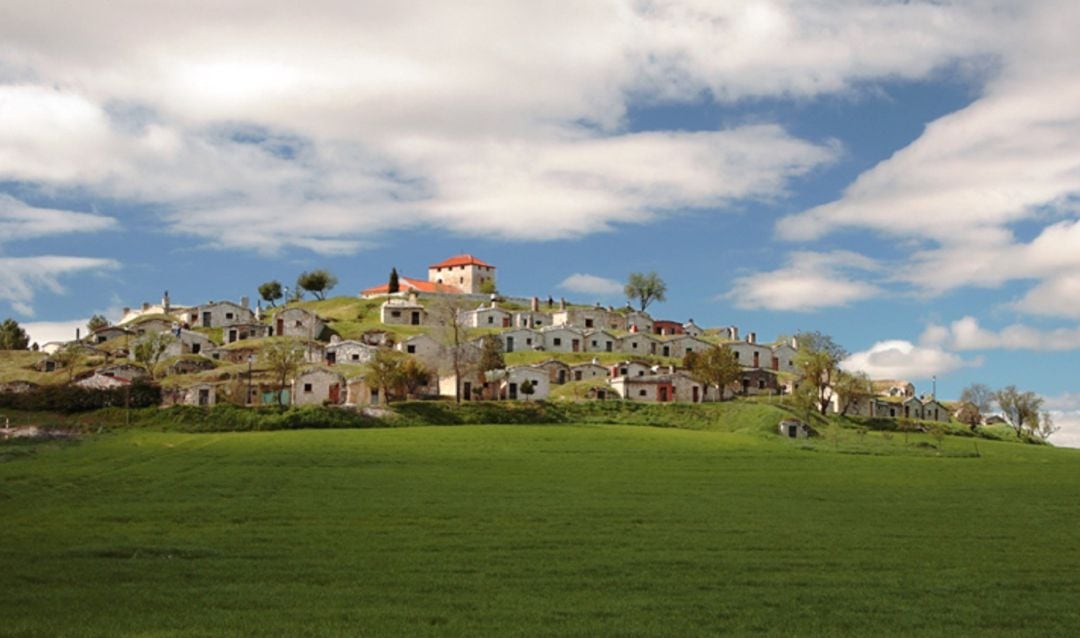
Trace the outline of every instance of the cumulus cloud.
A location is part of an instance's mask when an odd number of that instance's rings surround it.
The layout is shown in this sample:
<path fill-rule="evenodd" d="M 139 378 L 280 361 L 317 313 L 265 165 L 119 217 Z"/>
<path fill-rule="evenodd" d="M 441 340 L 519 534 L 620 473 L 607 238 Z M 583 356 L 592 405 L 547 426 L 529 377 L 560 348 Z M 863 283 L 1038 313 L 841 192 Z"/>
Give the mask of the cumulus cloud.
<path fill-rule="evenodd" d="M 750 274 L 736 279 L 731 290 L 724 297 L 733 300 L 738 308 L 792 311 L 812 311 L 833 307 L 843 306 L 879 295 L 882 291 L 878 286 L 857 279 L 867 273 L 877 273 L 882 269 L 877 262 L 865 256 L 846 251 L 836 251 L 828 253 L 798 252 L 792 254 L 786 266 L 775 271 Z"/>
<path fill-rule="evenodd" d="M 61 14 L 39 3 L 17 2 L 0 26 L 0 68 L 11 69 L 0 88 L 0 178 L 40 184 L 43 188 L 78 188 L 115 198 L 151 203 L 173 231 L 197 235 L 212 245 L 270 252 L 288 244 L 328 253 L 352 251 L 377 233 L 406 223 L 513 239 L 555 239 L 603 231 L 621 223 L 644 223 L 677 209 L 722 209 L 739 200 L 781 198 L 791 180 L 836 158 L 833 143 L 809 143 L 767 123 L 701 133 L 626 133 L 625 116 L 631 103 L 766 96 L 813 96 L 847 89 L 877 76 L 921 78 L 954 61 L 984 54 L 1002 12 L 927 3 L 778 2 L 735 5 L 693 1 L 622 2 L 482 3 L 468 10 L 428 3 L 357 3 L 331 0 L 267 10 L 263 3 L 197 1 L 181 7 L 120 0 L 104 6 L 70 6 Z"/>
<path fill-rule="evenodd" d="M 577 293 L 604 296 L 614 296 L 623 294 L 624 285 L 615 280 L 585 273 L 575 273 L 562 281 L 558 287 Z"/>
<path fill-rule="evenodd" d="M 106 230 L 116 226 L 116 220 L 108 216 L 32 207 L 12 197 L 0 193 L 0 242 L 37 238 L 52 235 Z"/>
<path fill-rule="evenodd" d="M 1032 314 L 1073 318 L 1080 316 L 1077 280 L 1080 275 L 1080 224 L 1076 203 L 1080 195 L 1080 70 L 1072 61 L 1080 8 L 1070 1 L 996 5 L 1009 16 L 1009 26 L 998 30 L 997 42 L 986 49 L 996 61 L 978 98 L 965 108 L 930 123 L 918 139 L 858 177 L 838 199 L 778 221 L 776 228 L 780 238 L 808 242 L 845 228 L 859 228 L 902 239 L 918 247 L 906 264 L 900 265 L 894 280 L 930 294 L 942 294 L 963 286 L 997 287 L 1008 281 L 1033 281 L 1033 287 L 1014 307 Z M 1034 240 L 1024 242 L 1015 231 L 1020 221 L 1039 230 Z"/>
<path fill-rule="evenodd" d="M 890 340 L 876 343 L 868 350 L 852 354 L 840 364 L 843 369 L 851 371 L 861 371 L 876 379 L 922 379 L 949 373 L 964 367 L 981 365 L 980 360 L 965 360 L 955 354 L 936 347 L 915 344 L 902 340 Z"/>
<path fill-rule="evenodd" d="M 1046 397 L 1044 406 L 1050 413 L 1055 425 L 1059 430 L 1049 438 L 1050 442 L 1057 446 L 1064 447 L 1080 448 L 1080 393 L 1066 393 L 1061 395 Z"/>
<path fill-rule="evenodd" d="M 43 288 L 55 294 L 61 294 L 65 291 L 60 281 L 62 277 L 81 272 L 106 270 L 114 268 L 118 265 L 114 260 L 95 258 L 47 255 L 21 258 L 0 258 L 0 301 L 8 302 L 15 311 L 27 316 L 34 315 L 32 304 L 39 289 Z"/>
<path fill-rule="evenodd" d="M 1000 349 L 1011 350 L 1058 351 L 1080 349 L 1080 328 L 1061 328 L 1042 330 L 1023 324 L 1013 324 L 997 331 L 984 329 L 975 317 L 967 316 L 947 325 L 931 324 L 922 335 L 921 343 L 931 345 L 944 346 L 952 350 L 962 351 Z"/>

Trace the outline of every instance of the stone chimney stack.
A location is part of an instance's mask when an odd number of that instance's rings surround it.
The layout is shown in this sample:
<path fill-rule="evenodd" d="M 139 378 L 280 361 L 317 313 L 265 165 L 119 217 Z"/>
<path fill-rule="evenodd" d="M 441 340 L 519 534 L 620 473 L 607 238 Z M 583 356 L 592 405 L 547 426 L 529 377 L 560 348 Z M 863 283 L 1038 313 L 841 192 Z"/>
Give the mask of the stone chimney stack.
<path fill-rule="evenodd" d="M 736 326 L 731 326 L 729 330 L 730 338 L 733 341 L 739 341 L 739 328 Z"/>
<path fill-rule="evenodd" d="M 81 328 L 77 327 L 76 326 L 75 335 L 75 341 L 79 341 L 81 337 Z"/>
<path fill-rule="evenodd" d="M 756 344 L 756 333 L 754 332 L 748 332 L 747 335 L 746 339 L 747 343 L 752 344 Z"/>
<path fill-rule="evenodd" d="M 531 300 L 530 309 L 533 313 L 539 312 L 540 308 L 540 301 L 538 297 L 534 296 Z"/>
<path fill-rule="evenodd" d="M 240 305 L 245 309 L 249 309 L 250 305 L 250 301 L 248 297 L 244 295 L 241 299 Z"/>
<path fill-rule="evenodd" d="M 791 347 L 797 350 L 799 346 L 797 337 L 792 336 L 791 341 L 790 340 Z"/>
<path fill-rule="evenodd" d="M 162 302 L 163 312 L 165 314 L 171 314 L 171 302 L 169 294 L 167 290 L 163 294 Z"/>
<path fill-rule="evenodd" d="M 150 306 L 149 302 L 143 302 L 142 307 L 142 311 L 144 312 L 148 310 Z"/>
<path fill-rule="evenodd" d="M 560 298 L 559 303 L 559 310 L 561 311 L 565 311 L 566 309 L 566 302 L 565 298 Z"/>

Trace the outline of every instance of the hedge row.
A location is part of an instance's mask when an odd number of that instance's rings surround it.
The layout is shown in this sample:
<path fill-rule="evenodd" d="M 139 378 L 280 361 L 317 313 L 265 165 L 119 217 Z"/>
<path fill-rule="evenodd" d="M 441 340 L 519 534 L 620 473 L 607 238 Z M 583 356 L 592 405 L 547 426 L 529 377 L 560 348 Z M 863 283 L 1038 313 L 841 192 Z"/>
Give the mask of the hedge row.
<path fill-rule="evenodd" d="M 111 407 L 129 407 L 138 408 L 156 406 L 161 403 L 162 395 L 160 387 L 144 382 L 136 382 L 127 388 L 103 389 L 91 389 L 72 385 L 42 386 L 23 393 L 0 393 L 0 408 L 41 412 L 56 412 L 69 414 Z"/>

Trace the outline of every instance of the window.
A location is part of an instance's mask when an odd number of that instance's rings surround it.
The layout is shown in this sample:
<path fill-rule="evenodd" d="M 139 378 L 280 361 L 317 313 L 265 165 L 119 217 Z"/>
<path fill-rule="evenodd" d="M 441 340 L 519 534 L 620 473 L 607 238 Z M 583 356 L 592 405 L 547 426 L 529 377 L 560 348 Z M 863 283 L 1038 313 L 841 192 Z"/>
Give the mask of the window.
<path fill-rule="evenodd" d="M 311 393 L 313 389 L 311 383 L 306 383 L 305 382 L 303 391 L 306 393 Z"/>
<path fill-rule="evenodd" d="M 588 328 L 592 328 L 594 325 L 594 320 L 590 318 L 586 318 L 585 321 L 585 327 Z"/>
<path fill-rule="evenodd" d="M 596 346 L 597 348 L 598 342 L 595 340 L 594 340 L 591 342 L 591 346 L 595 348 Z"/>
<path fill-rule="evenodd" d="M 740 359 L 740 352 L 736 351 L 734 353 L 734 357 L 736 360 Z"/>
<path fill-rule="evenodd" d="M 647 396 L 647 394 L 646 390 L 642 389 L 640 390 L 639 391 L 639 396 L 643 396 L 641 397 Z"/>
<path fill-rule="evenodd" d="M 416 346 L 414 345 L 407 345 L 406 348 L 407 353 L 411 354 L 415 354 L 416 352 Z"/>
<path fill-rule="evenodd" d="M 761 389 L 765 389 L 766 385 L 765 380 L 763 379 L 759 379 L 758 384 L 758 388 Z"/>
<path fill-rule="evenodd" d="M 303 327 L 303 322 L 300 320 L 296 320 L 295 323 L 294 327 L 300 328 Z"/>
<path fill-rule="evenodd" d="M 353 353 L 351 356 L 351 360 L 354 361 L 359 361 L 360 359 L 360 355 L 357 353 Z"/>
<path fill-rule="evenodd" d="M 494 322 L 494 317 L 492 316 L 488 316 L 487 321 L 488 324 L 493 324 Z"/>
<path fill-rule="evenodd" d="M 391 312 L 391 316 L 395 318 L 399 318 L 401 316 L 401 312 L 396 310 L 392 311 Z"/>
<path fill-rule="evenodd" d="M 638 343 L 636 342 L 632 342 L 631 345 L 632 349 L 637 349 L 638 345 Z"/>
<path fill-rule="evenodd" d="M 526 338 L 526 344 L 528 345 L 532 345 L 533 340 L 531 339 L 533 338 Z"/>
<path fill-rule="evenodd" d="M 553 341 L 553 345 L 556 346 L 561 346 L 561 338 L 554 338 Z"/>

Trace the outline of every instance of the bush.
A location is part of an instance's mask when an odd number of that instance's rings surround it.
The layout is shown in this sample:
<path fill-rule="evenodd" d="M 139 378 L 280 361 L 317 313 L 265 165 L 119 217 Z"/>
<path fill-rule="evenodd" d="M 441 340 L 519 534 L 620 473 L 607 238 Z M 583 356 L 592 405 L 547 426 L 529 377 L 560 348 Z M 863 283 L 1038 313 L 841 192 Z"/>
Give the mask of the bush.
<path fill-rule="evenodd" d="M 50 386 L 42 386 L 23 393 L 0 393 L 0 408 L 43 412 L 57 412 L 69 414 L 111 407 L 125 407 L 140 408 L 160 405 L 161 399 L 161 388 L 148 382 L 136 381 L 128 388 L 100 389 L 90 389 L 72 385 Z"/>

